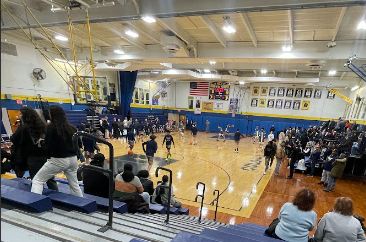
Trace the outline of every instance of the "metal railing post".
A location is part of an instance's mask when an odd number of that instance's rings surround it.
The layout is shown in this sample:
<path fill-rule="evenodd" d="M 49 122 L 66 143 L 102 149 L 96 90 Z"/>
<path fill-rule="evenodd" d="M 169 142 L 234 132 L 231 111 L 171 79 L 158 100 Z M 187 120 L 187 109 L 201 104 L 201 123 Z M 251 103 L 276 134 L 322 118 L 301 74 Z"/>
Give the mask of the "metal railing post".
<path fill-rule="evenodd" d="M 171 197 L 172 178 L 172 171 L 169 169 L 162 167 L 158 166 L 155 172 L 155 176 L 158 177 L 159 170 L 164 170 L 169 172 L 169 184 L 168 189 L 169 189 L 168 193 L 168 197 L 167 212 L 167 217 L 165 221 L 166 224 L 170 223 L 169 222 L 170 209 Z M 161 184 L 160 186 L 162 187 Z"/>
<path fill-rule="evenodd" d="M 75 149 L 79 149 L 78 144 L 79 137 L 83 136 L 97 141 L 97 142 L 105 144 L 109 147 L 109 170 L 101 168 L 96 166 L 88 165 L 84 165 L 83 164 L 82 169 L 89 169 L 101 172 L 107 172 L 109 175 L 109 191 L 108 195 L 109 203 L 108 209 L 109 217 L 108 223 L 97 231 L 101 232 L 105 232 L 110 229 L 112 228 L 113 218 L 113 194 L 114 188 L 113 190 L 114 168 L 114 152 L 113 145 L 104 139 L 97 137 L 82 131 L 78 131 L 73 135 L 72 140 Z"/>
<path fill-rule="evenodd" d="M 205 183 L 199 182 L 197 182 L 196 187 L 197 190 L 200 184 L 203 185 L 203 190 L 202 194 L 200 194 L 196 195 L 195 199 L 195 203 L 196 201 L 197 203 L 198 197 L 201 197 L 201 202 L 200 211 L 199 218 L 198 222 L 201 223 L 202 211 L 204 200 L 205 187 Z"/>
<path fill-rule="evenodd" d="M 219 200 L 219 196 L 220 196 L 219 190 L 215 189 L 217 190 L 214 190 L 213 194 L 214 196 L 217 191 L 217 198 L 213 201 L 216 201 L 216 206 L 215 210 L 214 221 L 216 221 L 217 212 Z"/>

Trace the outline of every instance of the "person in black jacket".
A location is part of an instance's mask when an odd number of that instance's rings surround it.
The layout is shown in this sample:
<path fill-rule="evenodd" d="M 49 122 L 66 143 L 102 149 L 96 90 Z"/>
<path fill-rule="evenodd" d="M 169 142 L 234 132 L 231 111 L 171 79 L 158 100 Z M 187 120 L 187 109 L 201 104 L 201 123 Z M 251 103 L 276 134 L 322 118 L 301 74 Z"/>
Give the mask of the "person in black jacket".
<path fill-rule="evenodd" d="M 11 156 L 11 154 L 7 152 L 6 151 L 5 149 L 1 149 L 1 174 L 5 174 L 6 172 L 10 172 L 11 168 L 10 160 Z M 3 159 L 6 159 L 5 163 L 4 161 L 3 163 Z"/>
<path fill-rule="evenodd" d="M 317 145 L 316 144 L 315 149 L 310 155 L 310 158 L 309 158 L 311 162 L 311 171 L 309 175 L 308 173 L 308 177 L 313 177 L 315 171 L 315 167 L 317 163 L 318 165 L 320 158 L 321 152 L 320 147 L 321 146 Z"/>
<path fill-rule="evenodd" d="M 88 169 L 84 169 L 82 173 L 83 180 L 84 186 L 84 192 L 92 195 L 101 197 L 108 198 L 109 190 L 109 180 L 108 176 L 100 172 Z M 99 153 L 94 155 L 94 157 L 90 163 L 90 165 L 98 166 L 99 167 L 103 167 L 105 158 L 103 154 Z"/>
<path fill-rule="evenodd" d="M 290 179 L 292 179 L 293 178 L 294 168 L 295 163 L 298 161 L 300 153 L 300 147 L 298 143 L 291 143 L 287 145 L 287 146 L 290 151 L 291 156 L 290 167 L 290 175 L 285 178 Z"/>
<path fill-rule="evenodd" d="M 150 196 L 152 196 L 154 192 L 154 188 L 153 183 L 149 178 L 149 172 L 146 170 L 141 170 L 137 173 L 137 177 L 139 178 L 142 185 L 144 189 L 144 193 L 145 192 L 149 193 Z"/>
<path fill-rule="evenodd" d="M 150 141 L 149 141 L 142 143 L 142 147 L 145 154 L 146 154 L 148 161 L 148 167 L 147 169 L 149 172 L 153 164 L 153 159 L 154 155 L 156 152 L 158 147 L 156 141 L 155 142 L 156 137 L 155 135 L 151 135 L 150 137 Z M 146 145 L 146 149 L 145 147 Z"/>
<path fill-rule="evenodd" d="M 68 180 L 71 194 L 82 197 L 83 195 L 78 183 L 77 176 L 78 161 L 77 160 L 77 147 L 73 146 L 72 137 L 76 131 L 76 128 L 68 123 L 65 112 L 60 106 L 52 105 L 49 110 L 49 112 L 51 119 L 51 124 L 48 125 L 45 140 L 46 153 L 49 158 L 47 161 L 35 176 L 32 182 L 32 187 L 31 191 L 35 193 L 42 194 L 43 190 L 43 185 L 51 178 L 55 175 L 63 171 Z"/>
<path fill-rule="evenodd" d="M 270 163 L 269 165 L 271 158 L 271 156 L 276 153 L 275 152 L 274 148 L 273 143 L 272 141 L 269 141 L 267 145 L 266 145 L 264 149 L 265 163 L 265 167 L 264 176 L 269 168 L 270 170 Z"/>
<path fill-rule="evenodd" d="M 116 139 L 118 139 L 119 135 L 119 128 L 118 123 L 116 118 L 115 117 L 112 123 L 113 138 Z"/>
<path fill-rule="evenodd" d="M 197 134 L 198 130 L 197 129 L 196 124 L 193 124 L 191 130 L 192 135 L 193 139 L 193 145 L 197 145 Z"/>
<path fill-rule="evenodd" d="M 43 147 L 46 130 L 46 124 L 32 107 L 22 107 L 20 110 L 23 125 L 19 126 L 15 133 L 11 136 L 11 140 L 16 150 L 20 151 L 21 159 L 27 163 L 24 167 L 28 167 L 30 177 L 32 180 L 47 161 L 47 156 L 45 148 Z M 54 176 L 50 176 L 46 181 L 48 188 L 55 190 L 59 190 L 56 181 L 54 180 Z"/>

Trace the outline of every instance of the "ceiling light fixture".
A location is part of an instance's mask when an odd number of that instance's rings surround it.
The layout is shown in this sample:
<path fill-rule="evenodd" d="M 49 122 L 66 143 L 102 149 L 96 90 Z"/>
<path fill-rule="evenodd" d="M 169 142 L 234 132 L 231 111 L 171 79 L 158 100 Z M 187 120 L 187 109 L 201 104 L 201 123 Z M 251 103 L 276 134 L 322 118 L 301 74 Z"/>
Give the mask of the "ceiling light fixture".
<path fill-rule="evenodd" d="M 62 41 L 68 41 L 68 38 L 64 36 L 60 35 L 56 35 L 55 38 L 56 39 Z"/>
<path fill-rule="evenodd" d="M 230 19 L 231 18 L 227 16 L 225 17 L 224 18 L 226 23 L 223 28 L 223 30 L 227 32 L 228 33 L 235 33 L 236 31 L 235 27 L 232 23 Z"/>
<path fill-rule="evenodd" d="M 207 69 L 202 70 L 206 73 L 210 73 L 211 71 L 208 69 Z"/>
<path fill-rule="evenodd" d="M 365 30 L 366 30 L 366 21 L 362 21 L 358 24 L 357 29 L 362 30 L 360 29 Z"/>
<path fill-rule="evenodd" d="M 292 48 L 292 46 L 290 45 L 286 45 L 282 46 L 282 51 L 285 52 L 291 52 Z"/>
<path fill-rule="evenodd" d="M 124 54 L 124 51 L 121 49 L 114 49 L 114 53 L 119 54 Z"/>
<path fill-rule="evenodd" d="M 216 64 L 216 61 L 214 60 L 212 60 L 208 62 L 212 65 Z"/>
<path fill-rule="evenodd" d="M 267 70 L 266 69 L 262 69 L 261 72 L 261 74 L 266 74 L 267 72 Z"/>
<path fill-rule="evenodd" d="M 327 73 L 332 76 L 336 74 L 336 70 L 331 70 Z"/>
<path fill-rule="evenodd" d="M 149 16 L 144 16 L 146 17 L 142 17 L 142 21 L 143 20 L 148 23 L 155 23 L 156 21 L 157 20 L 153 17 Z"/>
<path fill-rule="evenodd" d="M 126 34 L 134 38 L 136 38 L 140 35 L 138 33 L 134 31 L 129 29 L 130 30 L 126 30 L 125 33 Z"/>
<path fill-rule="evenodd" d="M 351 91 L 355 91 L 355 90 L 359 89 L 359 86 L 357 85 L 353 87 L 352 87 Z"/>
<path fill-rule="evenodd" d="M 240 86 L 241 85 L 244 85 L 246 83 L 243 81 L 239 81 Z"/>

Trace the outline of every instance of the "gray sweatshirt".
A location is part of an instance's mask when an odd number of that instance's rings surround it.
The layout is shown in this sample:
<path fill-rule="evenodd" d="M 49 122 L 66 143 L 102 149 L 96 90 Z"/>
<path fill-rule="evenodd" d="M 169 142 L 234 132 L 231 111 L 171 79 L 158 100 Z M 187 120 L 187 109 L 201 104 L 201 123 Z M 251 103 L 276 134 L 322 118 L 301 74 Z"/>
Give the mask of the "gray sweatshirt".
<path fill-rule="evenodd" d="M 357 219 L 352 216 L 345 216 L 339 213 L 335 212 L 330 212 L 325 214 L 319 223 L 316 231 L 314 235 L 315 242 L 365 242 L 365 235 L 360 223 Z"/>

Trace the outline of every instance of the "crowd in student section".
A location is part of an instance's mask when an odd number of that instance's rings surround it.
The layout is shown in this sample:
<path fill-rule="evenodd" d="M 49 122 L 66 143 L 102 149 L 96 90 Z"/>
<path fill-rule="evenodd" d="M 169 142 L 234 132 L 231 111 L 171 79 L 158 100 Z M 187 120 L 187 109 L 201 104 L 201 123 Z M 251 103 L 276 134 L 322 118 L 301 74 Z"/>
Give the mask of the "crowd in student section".
<path fill-rule="evenodd" d="M 63 172 L 68 180 L 71 194 L 82 197 L 83 195 L 77 180 L 83 180 L 85 193 L 108 198 L 108 175 L 92 170 L 78 170 L 79 166 L 78 159 L 99 167 L 103 167 L 106 161 L 94 139 L 83 138 L 78 141 L 78 145 L 84 149 L 84 154 L 73 145 L 72 138 L 77 129 L 68 123 L 64 110 L 58 106 L 50 106 L 50 121 L 47 125 L 40 117 L 35 110 L 29 107 L 22 107 L 18 130 L 10 137 L 13 143 L 11 155 L 2 150 L 2 156 L 11 160 L 11 167 L 18 177 L 23 177 L 25 171 L 29 171 L 29 175 L 32 180 L 32 192 L 42 194 L 44 183 L 51 189 L 58 190 L 57 184 L 54 179 L 56 174 Z M 290 174 L 287 178 L 292 178 L 295 163 L 306 157 L 311 161 L 311 177 L 314 173 L 315 166 L 322 160 L 323 164 L 323 173 L 320 184 L 327 184 L 326 191 L 333 191 L 337 179 L 342 175 L 347 156 L 361 156 L 365 150 L 365 129 L 359 130 L 358 126 L 340 119 L 337 124 L 333 121 L 325 122 L 321 127 L 312 127 L 307 130 L 287 128 L 276 133 L 280 144 L 276 146 L 275 127 L 271 128 L 268 144 L 264 147 L 266 170 L 271 166 L 276 158 L 275 174 L 279 174 L 279 168 L 284 158 L 289 157 Z M 297 242 L 313 241 L 317 242 L 344 241 L 365 241 L 364 218 L 354 212 L 353 201 L 347 197 L 341 197 L 337 198 L 333 207 L 317 222 L 318 216 L 313 210 L 316 203 L 316 196 L 310 189 L 301 189 L 292 201 L 283 205 L 277 219 L 272 222 L 266 232 L 270 236 L 281 240 Z M 134 212 L 138 208 L 149 212 L 149 203 L 157 203 L 181 208 L 181 202 L 175 199 L 173 189 L 169 190 L 169 177 L 164 175 L 155 188 L 153 182 L 149 178 L 149 170 L 134 171 L 131 164 L 126 163 L 123 168 L 114 178 L 113 199 L 127 203 L 130 212 Z M 112 127 L 112 136 L 117 139 L 124 136 L 124 131 L 132 129 L 143 132 L 145 136 L 154 132 L 150 123 L 124 119 L 123 123 L 119 120 L 113 120 Z M 99 130 L 91 125 L 84 123 L 79 125 L 78 129 L 96 136 L 106 137 L 109 124 L 107 118 L 102 118 Z M 309 232 L 317 228 L 313 237 L 309 238 Z M 148 134 L 142 127 L 148 127 Z M 154 141 L 154 134 L 149 141 Z"/>

